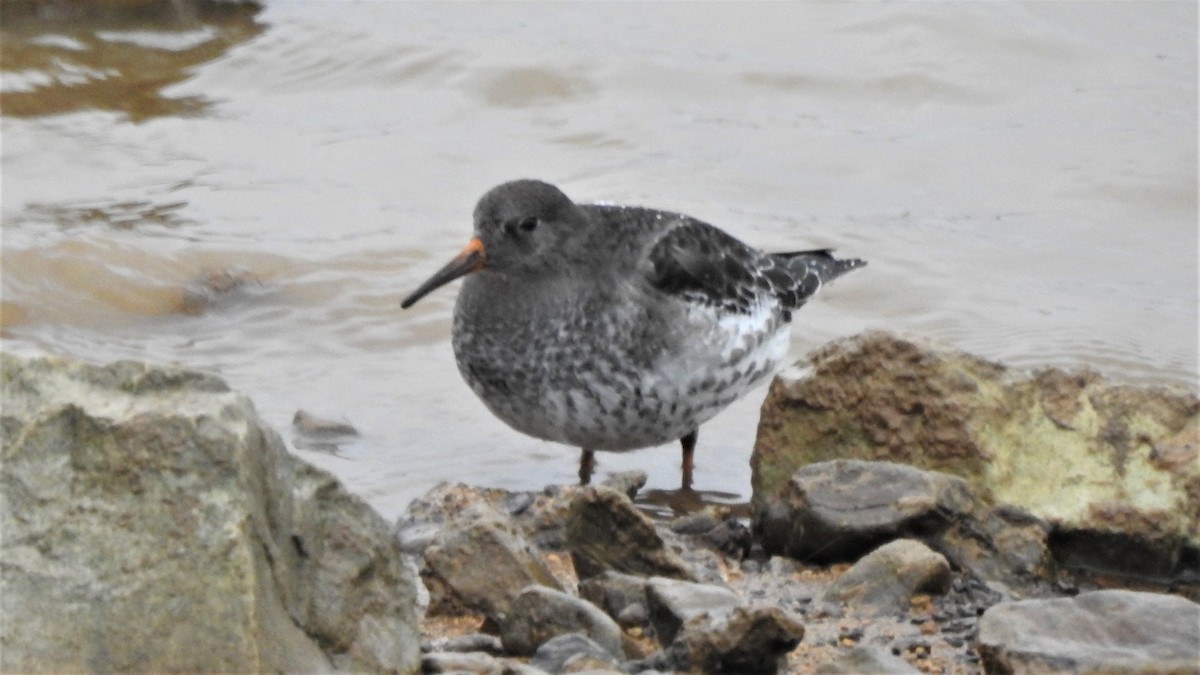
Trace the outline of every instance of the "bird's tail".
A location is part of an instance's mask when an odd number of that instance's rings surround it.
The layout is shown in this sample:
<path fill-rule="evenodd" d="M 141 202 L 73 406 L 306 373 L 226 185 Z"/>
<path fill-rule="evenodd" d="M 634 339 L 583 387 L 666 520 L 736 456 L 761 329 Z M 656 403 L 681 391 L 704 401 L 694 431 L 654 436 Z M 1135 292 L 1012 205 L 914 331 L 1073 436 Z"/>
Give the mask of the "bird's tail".
<path fill-rule="evenodd" d="M 839 259 L 832 256 L 832 249 L 814 250 L 771 254 L 786 267 L 803 276 L 815 273 L 821 284 L 826 283 L 848 272 L 867 265 L 865 260 L 855 258 Z"/>

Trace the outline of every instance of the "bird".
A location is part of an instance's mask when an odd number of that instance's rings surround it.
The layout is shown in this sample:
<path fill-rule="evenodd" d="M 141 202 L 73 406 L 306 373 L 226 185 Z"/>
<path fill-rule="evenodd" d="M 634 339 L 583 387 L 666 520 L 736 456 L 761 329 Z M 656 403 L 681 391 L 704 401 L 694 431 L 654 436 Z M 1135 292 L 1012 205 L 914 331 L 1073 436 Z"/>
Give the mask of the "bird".
<path fill-rule="evenodd" d="M 452 345 L 460 375 L 489 410 L 509 426 L 530 436 L 580 448 L 579 483 L 587 486 L 595 469 L 595 451 L 629 451 L 679 441 L 682 451 L 681 490 L 691 490 L 699 427 L 744 394 L 770 378 L 786 356 L 792 315 L 828 281 L 867 264 L 862 259 L 835 259 L 830 248 L 766 254 L 716 227 L 687 215 L 643 207 L 574 202 L 554 184 L 526 178 L 501 184 L 483 194 L 473 212 L 473 236 L 457 255 L 401 301 L 405 310 L 439 287 L 463 277 L 453 313 Z"/>

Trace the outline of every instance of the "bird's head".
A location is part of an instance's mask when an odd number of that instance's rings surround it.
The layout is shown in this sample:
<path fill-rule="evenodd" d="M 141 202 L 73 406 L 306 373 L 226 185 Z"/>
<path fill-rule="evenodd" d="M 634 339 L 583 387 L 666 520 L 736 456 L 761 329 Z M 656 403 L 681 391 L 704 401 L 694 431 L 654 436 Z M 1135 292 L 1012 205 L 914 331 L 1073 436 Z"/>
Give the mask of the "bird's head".
<path fill-rule="evenodd" d="M 489 190 L 479 201 L 474 212 L 474 236 L 459 254 L 427 280 L 404 300 L 400 306 L 407 308 L 432 291 L 458 278 L 484 269 L 503 274 L 519 275 L 528 274 L 534 275 L 571 265 L 566 241 L 581 234 L 586 216 L 570 199 L 555 186 L 536 180 L 519 180 L 502 184 Z"/>

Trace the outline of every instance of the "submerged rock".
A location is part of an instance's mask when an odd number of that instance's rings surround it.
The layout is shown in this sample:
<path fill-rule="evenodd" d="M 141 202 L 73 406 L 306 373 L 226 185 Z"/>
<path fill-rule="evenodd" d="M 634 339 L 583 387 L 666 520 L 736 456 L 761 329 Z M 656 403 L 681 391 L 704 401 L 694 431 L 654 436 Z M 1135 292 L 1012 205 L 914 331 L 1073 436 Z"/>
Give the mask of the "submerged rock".
<path fill-rule="evenodd" d="M 1200 605 L 1177 596 L 1119 590 L 1108 590 L 1080 594 L 1076 597 L 1000 603 L 987 610 L 979 621 L 978 648 L 987 671 L 1000 673 L 1089 672 L 1142 674 L 1173 673 L 1200 673 Z"/>
<path fill-rule="evenodd" d="M 0 424 L 3 442 L 0 488 L 0 615 L 0 671 L 326 671 L 338 669 L 413 673 L 418 666 L 416 585 L 386 524 L 360 499 L 346 492 L 333 477 L 287 454 L 277 434 L 262 424 L 249 401 L 209 374 L 127 361 L 100 367 L 62 358 L 23 358 L 0 353 L 4 407 Z"/>
<path fill-rule="evenodd" d="M 774 380 L 764 406 L 752 461 L 754 501 L 759 510 L 785 488 L 795 471 L 807 465 L 837 459 L 884 460 L 952 474 L 966 479 L 986 503 L 1014 505 L 1048 524 L 1052 531 L 1048 544 L 1064 564 L 1135 575 L 1170 576 L 1183 573 L 1200 548 L 1200 400 L 1195 395 L 1169 389 L 1111 384 L 1095 373 L 1045 370 L 1030 377 L 956 350 L 875 332 L 827 345 L 811 354 L 811 374 L 795 381 Z"/>

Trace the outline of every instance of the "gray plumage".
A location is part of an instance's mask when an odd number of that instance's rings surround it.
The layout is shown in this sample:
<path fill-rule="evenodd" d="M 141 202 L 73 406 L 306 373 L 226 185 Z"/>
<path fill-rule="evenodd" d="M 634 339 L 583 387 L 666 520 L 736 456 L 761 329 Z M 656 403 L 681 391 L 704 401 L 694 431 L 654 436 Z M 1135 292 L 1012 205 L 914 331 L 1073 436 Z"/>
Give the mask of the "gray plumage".
<path fill-rule="evenodd" d="M 684 438 L 725 407 L 771 375 L 785 355 L 790 317 L 826 282 L 866 263 L 855 259 L 835 259 L 828 250 L 768 254 L 754 249 L 715 227 L 684 215 L 638 207 L 575 204 L 553 185 L 523 179 L 498 186 L 483 196 L 474 211 L 475 237 L 467 249 L 404 301 L 405 308 L 438 286 L 466 274 L 454 312 L 453 344 L 460 374 L 495 415 L 514 428 L 535 437 L 583 447 L 586 460 L 592 450 L 631 450 Z M 690 483 L 690 448 L 685 438 L 685 485 Z"/>

